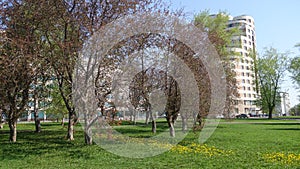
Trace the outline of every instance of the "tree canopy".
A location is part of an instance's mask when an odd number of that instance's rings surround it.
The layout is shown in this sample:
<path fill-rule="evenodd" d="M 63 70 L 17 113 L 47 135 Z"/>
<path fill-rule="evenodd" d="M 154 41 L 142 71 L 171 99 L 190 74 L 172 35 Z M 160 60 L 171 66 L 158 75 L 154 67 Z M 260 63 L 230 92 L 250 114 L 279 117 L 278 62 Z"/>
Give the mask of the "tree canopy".
<path fill-rule="evenodd" d="M 288 68 L 288 53 L 279 53 L 275 48 L 269 47 L 271 48 L 265 48 L 264 53 L 258 58 L 256 66 L 257 66 L 257 69 L 259 85 L 260 98 L 258 102 L 258 104 L 262 107 L 262 111 L 267 113 L 269 114 L 269 118 L 272 118 L 272 114 L 276 105 L 280 102 L 279 97 L 280 88 L 283 81 L 283 79 Z"/>

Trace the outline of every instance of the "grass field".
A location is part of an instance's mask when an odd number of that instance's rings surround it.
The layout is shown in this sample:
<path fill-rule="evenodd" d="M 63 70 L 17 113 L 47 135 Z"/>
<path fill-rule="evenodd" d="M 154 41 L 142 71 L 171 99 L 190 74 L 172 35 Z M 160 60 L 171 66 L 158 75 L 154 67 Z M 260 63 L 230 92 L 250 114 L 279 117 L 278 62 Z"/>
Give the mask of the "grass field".
<path fill-rule="evenodd" d="M 236 120 L 228 121 L 222 120 L 218 127 L 204 145 L 197 142 L 198 135 L 191 132 L 184 140 L 167 152 L 157 156 L 149 158 L 134 159 L 117 156 L 106 151 L 97 145 L 88 146 L 84 144 L 83 132 L 79 124 L 76 128 L 75 138 L 76 140 L 72 142 L 65 140 L 66 128 L 62 128 L 58 123 L 42 123 L 42 133 L 33 133 L 34 124 L 19 124 L 18 142 L 14 144 L 8 142 L 8 129 L 7 125 L 0 132 L 0 168 L 213 168 L 231 168 L 235 169 L 262 168 L 300 168 L 300 121 L 294 120 Z M 129 126 L 132 137 L 146 137 L 152 135 L 151 131 L 150 127 L 138 126 Z M 158 127 L 165 127 L 166 123 L 159 123 Z M 118 130 L 122 131 L 122 126 Z"/>

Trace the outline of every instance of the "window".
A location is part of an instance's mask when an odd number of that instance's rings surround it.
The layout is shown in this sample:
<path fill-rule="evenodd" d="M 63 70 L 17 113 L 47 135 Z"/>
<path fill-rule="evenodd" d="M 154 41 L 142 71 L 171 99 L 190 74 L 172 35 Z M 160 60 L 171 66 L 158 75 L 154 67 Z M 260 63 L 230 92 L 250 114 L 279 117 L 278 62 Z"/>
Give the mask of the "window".
<path fill-rule="evenodd" d="M 251 94 L 248 94 L 248 97 L 251 98 Z"/>
<path fill-rule="evenodd" d="M 234 105 L 238 105 L 238 101 L 237 100 L 233 100 L 233 103 Z"/>
<path fill-rule="evenodd" d="M 247 87 L 243 86 L 243 90 L 246 90 L 246 88 Z"/>
<path fill-rule="evenodd" d="M 246 93 L 244 93 L 244 97 L 247 97 Z"/>
<path fill-rule="evenodd" d="M 243 72 L 242 75 L 243 76 L 246 74 Z"/>
<path fill-rule="evenodd" d="M 251 105 L 251 103 L 252 105 L 251 100 L 244 100 L 244 105 Z"/>
<path fill-rule="evenodd" d="M 247 83 L 250 84 L 250 80 L 247 80 Z"/>
<path fill-rule="evenodd" d="M 250 77 L 250 73 L 246 73 L 247 77 Z"/>
<path fill-rule="evenodd" d="M 244 80 L 243 78 L 242 83 L 245 83 L 245 79 Z"/>
<path fill-rule="evenodd" d="M 245 45 L 244 48 L 245 50 L 249 50 L 248 49 Z"/>
<path fill-rule="evenodd" d="M 251 87 L 248 87 L 249 92 L 251 89 Z"/>
<path fill-rule="evenodd" d="M 244 66 L 242 64 L 241 68 L 244 69 Z"/>

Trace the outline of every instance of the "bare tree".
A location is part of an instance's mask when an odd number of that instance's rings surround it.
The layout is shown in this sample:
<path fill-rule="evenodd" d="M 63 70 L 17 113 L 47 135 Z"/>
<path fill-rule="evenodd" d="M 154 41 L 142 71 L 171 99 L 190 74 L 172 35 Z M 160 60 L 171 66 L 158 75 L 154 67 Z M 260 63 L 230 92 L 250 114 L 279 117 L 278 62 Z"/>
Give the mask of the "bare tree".
<path fill-rule="evenodd" d="M 83 81 L 88 82 L 89 80 L 88 76 L 94 76 L 97 80 L 93 81 L 96 89 L 95 95 L 97 96 L 98 102 L 102 102 L 100 105 L 107 101 L 109 95 L 114 88 L 109 72 L 114 72 L 123 71 L 118 68 L 124 60 L 125 61 L 130 60 L 130 55 L 136 51 L 142 51 L 142 55 L 146 49 L 152 48 L 155 52 L 157 48 L 164 50 L 165 48 L 182 60 L 184 64 L 191 69 L 191 74 L 193 74 L 198 87 L 201 99 L 198 99 L 199 104 L 195 104 L 199 109 L 197 122 L 199 122 L 202 126 L 202 119 L 206 117 L 209 112 L 211 92 L 211 88 L 209 76 L 205 66 L 200 57 L 195 57 L 196 53 L 191 48 L 180 41 L 171 37 L 169 37 L 163 34 L 149 33 L 142 33 L 128 37 L 123 35 L 123 41 L 119 42 L 110 48 L 110 51 L 98 57 L 97 53 L 99 45 L 94 45 L 100 35 L 97 34 L 97 36 L 89 42 L 87 50 L 86 56 L 82 58 L 84 62 L 81 69 L 90 75 L 83 77 Z M 167 97 L 167 106 L 166 110 L 169 121 L 171 130 L 170 134 L 175 136 L 174 129 L 172 132 L 172 126 L 177 118 L 180 107 L 179 103 L 180 101 L 180 91 L 176 81 L 168 71 L 164 71 L 167 72 L 163 77 L 163 89 L 161 89 Z M 132 91 L 136 93 L 132 95 L 133 105 L 137 108 L 141 100 L 142 107 L 146 107 L 145 110 L 150 110 L 153 106 L 148 104 L 149 102 L 149 94 L 150 88 L 154 87 L 155 83 L 146 80 L 147 78 L 151 77 L 151 73 L 143 70 L 144 60 L 139 58 L 136 62 L 141 68 L 141 75 L 137 76 L 137 82 L 133 82 Z M 93 122 L 92 118 L 93 114 L 84 114 L 85 118 L 88 117 L 90 122 Z M 96 60 L 100 59 L 101 61 L 98 65 L 94 63 L 93 58 Z M 98 69 L 95 74 L 93 74 L 95 67 Z M 83 102 L 87 102 L 87 99 L 84 99 Z M 102 40 L 100 44 L 105 43 Z M 167 70 L 169 66 L 165 66 Z M 149 67 L 150 63 L 146 66 Z M 101 49 L 99 49 L 101 55 Z M 92 99 L 91 102 L 95 102 Z"/>
<path fill-rule="evenodd" d="M 69 113 L 68 133 L 67 138 L 71 140 L 74 140 L 73 132 L 77 119 L 74 104 L 73 106 L 72 87 L 73 77 L 72 77 L 75 64 L 78 57 L 78 53 L 82 46 L 84 41 L 94 34 L 94 32 L 110 22 L 127 14 L 133 13 L 139 10 L 145 10 L 149 4 L 153 4 L 153 0 L 141 1 L 120 1 L 122 0 L 114 1 L 97 0 L 93 1 L 64 1 L 48 2 L 44 5 L 51 9 L 44 10 L 48 11 L 47 16 L 52 16 L 44 23 L 49 26 L 43 30 L 45 36 L 48 43 L 49 53 L 49 62 L 51 63 L 59 88 L 59 90 Z"/>
<path fill-rule="evenodd" d="M 159 9 L 162 1 L 146 0 L 143 1 L 135 0 L 134 1 L 128 0 L 109 1 L 101 0 L 98 1 L 92 1 L 78 2 L 78 4 L 72 5 L 70 6 L 74 6 L 74 13 L 77 20 L 83 28 L 82 30 L 84 39 L 91 36 L 99 29 L 100 29 L 107 24 L 119 18 L 129 14 L 133 14 L 137 12 L 145 12 Z M 109 73 L 112 73 L 113 68 L 116 66 L 113 59 L 104 59 L 102 63 L 104 63 L 99 65 L 95 83 L 96 87 L 96 96 L 98 100 L 98 105 L 100 108 L 101 113 L 105 113 L 104 105 L 107 99 L 111 92 L 111 79 L 109 79 Z M 96 121 L 97 117 L 84 121 L 88 122 L 86 130 Z M 87 143 L 90 144 L 92 139 L 90 138 L 90 134 L 85 134 L 88 141 Z"/>

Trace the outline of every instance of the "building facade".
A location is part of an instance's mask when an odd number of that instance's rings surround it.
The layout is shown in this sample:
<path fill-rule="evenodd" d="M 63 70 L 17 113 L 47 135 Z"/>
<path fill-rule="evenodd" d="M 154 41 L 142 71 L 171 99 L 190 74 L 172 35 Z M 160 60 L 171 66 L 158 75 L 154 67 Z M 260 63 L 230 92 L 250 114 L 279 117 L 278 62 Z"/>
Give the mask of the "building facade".
<path fill-rule="evenodd" d="M 230 16 L 228 22 L 227 29 L 239 28 L 240 34 L 233 36 L 231 40 L 231 44 L 228 48 L 228 50 L 232 51 L 237 54 L 231 57 L 232 65 L 232 70 L 235 72 L 238 91 L 238 96 L 234 98 L 234 104 L 232 112 L 233 115 L 242 114 L 253 115 L 257 115 L 259 112 L 259 108 L 255 105 L 258 95 L 257 90 L 257 86 L 255 82 L 255 77 L 256 77 L 254 69 L 255 59 L 255 55 L 253 55 L 256 51 L 256 46 L 255 23 L 253 17 L 245 15 L 233 17 Z"/>
<path fill-rule="evenodd" d="M 279 109 L 277 110 L 275 111 L 277 111 L 279 116 L 289 116 L 289 110 L 291 109 L 290 100 L 289 94 L 286 92 L 279 92 L 280 98 L 280 103 L 278 105 Z"/>

